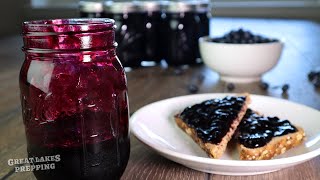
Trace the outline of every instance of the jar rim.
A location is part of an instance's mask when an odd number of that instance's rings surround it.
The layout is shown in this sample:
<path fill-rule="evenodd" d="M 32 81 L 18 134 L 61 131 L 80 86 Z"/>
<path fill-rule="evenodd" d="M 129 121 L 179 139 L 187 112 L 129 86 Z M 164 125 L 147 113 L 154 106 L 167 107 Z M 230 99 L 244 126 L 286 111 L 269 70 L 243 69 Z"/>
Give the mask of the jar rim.
<path fill-rule="evenodd" d="M 115 22 L 113 19 L 105 18 L 75 18 L 71 19 L 55 19 L 39 20 L 35 20 L 23 22 L 23 32 L 21 32 L 25 35 L 31 32 L 46 33 L 57 33 L 78 32 L 100 31 L 115 29 L 114 28 Z"/>

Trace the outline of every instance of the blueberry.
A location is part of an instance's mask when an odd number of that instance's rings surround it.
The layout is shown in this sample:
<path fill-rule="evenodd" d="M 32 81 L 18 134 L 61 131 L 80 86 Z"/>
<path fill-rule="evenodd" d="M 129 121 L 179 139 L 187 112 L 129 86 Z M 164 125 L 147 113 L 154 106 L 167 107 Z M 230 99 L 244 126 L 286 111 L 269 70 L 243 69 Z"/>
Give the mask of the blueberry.
<path fill-rule="evenodd" d="M 178 76 L 183 74 L 183 70 L 180 68 L 176 68 L 174 71 L 174 75 L 177 75 Z"/>
<path fill-rule="evenodd" d="M 213 38 L 212 37 L 211 42 L 220 42 L 221 39 L 222 41 L 222 38 Z"/>
<path fill-rule="evenodd" d="M 227 90 L 229 91 L 233 91 L 235 89 L 235 85 L 232 83 L 228 83 L 227 86 Z"/>
<path fill-rule="evenodd" d="M 311 71 L 308 75 L 309 82 L 310 81 L 312 81 L 316 78 L 317 74 L 315 71 Z"/>
<path fill-rule="evenodd" d="M 198 92 L 199 90 L 199 89 L 196 85 L 192 84 L 191 84 L 189 86 L 188 84 L 188 89 L 189 93 L 192 93 L 193 94 Z"/>
<path fill-rule="evenodd" d="M 241 38 L 242 37 L 238 34 L 237 34 L 233 36 L 233 39 L 236 40 L 240 40 Z"/>
<path fill-rule="evenodd" d="M 239 36 L 240 35 L 243 35 L 245 32 L 241 27 L 238 31 Z"/>
<path fill-rule="evenodd" d="M 314 83 L 314 87 L 316 88 L 320 88 L 320 79 L 318 78 L 319 79 L 315 82 Z"/>
<path fill-rule="evenodd" d="M 259 85 L 262 90 L 267 90 L 269 88 L 269 84 L 265 82 L 261 82 L 260 85 Z"/>
<path fill-rule="evenodd" d="M 254 43 L 260 43 L 261 41 L 261 36 L 255 35 L 253 38 Z"/>
<path fill-rule="evenodd" d="M 200 76 L 199 74 L 197 78 L 199 82 L 203 82 L 203 81 L 205 78 L 206 77 L 202 74 L 200 74 Z"/>
<path fill-rule="evenodd" d="M 240 42 L 240 44 L 247 44 L 247 41 L 245 39 L 241 39 Z"/>
<path fill-rule="evenodd" d="M 240 43 L 239 42 L 238 40 L 232 40 L 231 43 L 236 44 Z"/>
<path fill-rule="evenodd" d="M 243 36 L 245 39 L 249 39 L 253 36 L 252 35 L 250 31 L 245 31 L 243 35 Z"/>
<path fill-rule="evenodd" d="M 287 93 L 288 89 L 289 89 L 289 85 L 288 84 L 284 84 L 282 87 L 282 91 L 283 93 Z"/>
<path fill-rule="evenodd" d="M 253 39 L 249 39 L 248 42 L 249 44 L 253 44 L 254 42 L 254 40 Z"/>

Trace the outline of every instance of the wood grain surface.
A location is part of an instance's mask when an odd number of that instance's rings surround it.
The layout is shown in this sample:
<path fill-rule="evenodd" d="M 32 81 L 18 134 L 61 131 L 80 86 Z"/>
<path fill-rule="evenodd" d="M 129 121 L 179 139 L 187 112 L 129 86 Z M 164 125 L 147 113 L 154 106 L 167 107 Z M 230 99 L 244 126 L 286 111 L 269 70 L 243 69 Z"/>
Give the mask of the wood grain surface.
<path fill-rule="evenodd" d="M 283 94 L 280 88 L 271 88 L 265 91 L 260 88 L 258 83 L 242 84 L 235 84 L 235 92 L 246 92 L 286 99 L 320 110 L 320 91 L 314 88 L 308 80 L 307 75 L 310 70 L 320 66 L 320 24 L 311 21 L 297 20 L 251 19 L 225 18 L 216 18 L 211 20 L 211 36 L 217 36 L 222 35 L 230 30 L 241 27 L 264 35 L 284 39 L 285 47 L 279 64 L 272 70 L 263 76 L 263 81 L 268 82 L 272 87 L 289 84 L 290 88 L 287 94 Z M 20 105 L 19 96 L 18 78 L 19 70 L 24 58 L 21 51 L 22 43 L 21 37 L 15 36 L 0 39 L 0 179 L 27 180 L 35 179 L 32 173 L 14 173 L 14 167 L 8 166 L 7 161 L 11 158 L 26 158 L 26 143 Z M 229 92 L 226 83 L 219 80 L 218 74 L 203 65 L 182 68 L 178 73 L 176 68 L 160 66 L 134 69 L 127 72 L 130 106 L 130 112 L 133 113 L 143 106 L 156 101 L 172 97 L 190 94 L 187 87 L 191 84 L 196 85 L 199 89 L 198 93 Z M 227 180 L 260 180 L 267 179 L 298 180 L 302 179 L 309 180 L 316 180 L 320 178 L 320 156 L 314 159 L 299 165 L 271 173 L 253 176 L 225 176 L 210 174 L 192 170 L 164 158 L 144 145 L 132 136 L 131 141 L 131 156 L 126 170 L 122 178 L 124 180 L 165 179 L 212 180 L 216 179 Z"/>

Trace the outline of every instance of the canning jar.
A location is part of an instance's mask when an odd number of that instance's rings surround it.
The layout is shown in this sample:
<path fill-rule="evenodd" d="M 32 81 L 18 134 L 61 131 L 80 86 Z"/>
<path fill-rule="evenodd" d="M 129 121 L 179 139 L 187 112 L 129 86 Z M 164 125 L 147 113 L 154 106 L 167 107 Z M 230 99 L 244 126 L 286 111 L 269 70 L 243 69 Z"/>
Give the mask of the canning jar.
<path fill-rule="evenodd" d="M 145 53 L 142 59 L 145 61 L 152 61 L 157 63 L 158 62 L 165 58 L 164 51 L 165 47 L 167 46 L 166 37 L 167 34 L 164 33 L 162 27 L 165 27 L 166 20 L 167 16 L 166 15 L 166 11 L 168 7 L 168 2 L 166 1 L 142 1 L 139 3 L 143 10 L 147 12 L 147 15 L 145 25 L 144 23 L 145 28 L 144 32 L 145 38 Z"/>
<path fill-rule="evenodd" d="M 79 5 L 80 17 L 87 18 L 98 18 L 102 17 L 103 11 L 103 0 L 81 0 L 79 3 Z"/>
<path fill-rule="evenodd" d="M 119 179 L 125 169 L 129 157 L 130 147 L 128 128 L 128 104 L 126 79 L 124 71 L 116 55 L 116 44 L 114 40 L 114 21 L 109 19 L 57 19 L 55 20 L 44 20 L 25 22 L 23 26 L 23 34 L 25 58 L 20 74 L 20 85 L 23 120 L 26 134 L 28 157 L 32 159 L 31 168 L 38 179 Z"/>
<path fill-rule="evenodd" d="M 133 1 L 122 1 L 118 2 L 110 1 L 106 1 L 104 4 L 104 17 L 111 18 L 115 20 L 116 24 L 116 40 L 118 44 L 117 53 L 123 65 L 127 67 L 137 67 L 141 65 L 142 58 L 144 57 L 145 47 L 145 37 L 144 33 L 147 16 L 147 13 L 140 7 L 139 2 Z"/>
<path fill-rule="evenodd" d="M 198 39 L 202 36 L 209 34 L 209 24 L 208 7 L 206 10 L 205 6 L 209 7 L 209 3 L 205 3 L 196 1 L 174 1 L 169 4 L 167 15 L 168 26 L 163 28 L 167 35 L 168 43 L 166 56 L 166 60 L 169 65 L 173 65 L 196 64 L 201 62 L 198 44 Z"/>

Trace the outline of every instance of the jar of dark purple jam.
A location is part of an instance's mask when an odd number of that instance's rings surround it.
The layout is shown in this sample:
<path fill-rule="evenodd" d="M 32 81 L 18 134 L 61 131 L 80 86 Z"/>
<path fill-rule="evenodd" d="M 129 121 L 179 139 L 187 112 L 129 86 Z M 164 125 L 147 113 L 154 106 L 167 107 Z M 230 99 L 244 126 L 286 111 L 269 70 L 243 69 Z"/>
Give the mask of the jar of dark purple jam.
<path fill-rule="evenodd" d="M 103 1 L 101 0 L 81 0 L 83 1 L 79 1 L 79 5 L 80 17 L 85 18 L 101 18 L 103 13 Z"/>
<path fill-rule="evenodd" d="M 167 45 L 166 38 L 167 34 L 165 34 L 162 27 L 163 27 L 167 26 L 165 24 L 167 20 L 166 11 L 168 7 L 168 2 L 166 1 L 142 1 L 139 3 L 143 10 L 147 12 L 147 18 L 145 24 L 145 29 L 144 33 L 145 37 L 145 53 L 143 58 L 141 58 L 145 61 L 152 61 L 157 63 L 161 61 L 161 60 L 165 58 L 165 52 L 164 50 Z"/>
<path fill-rule="evenodd" d="M 209 31 L 210 29 L 210 18 L 212 17 L 212 13 L 211 12 L 212 6 L 210 2 L 211 1 L 203 0 L 201 1 L 199 1 L 196 5 L 196 12 L 199 17 L 200 21 L 200 30 L 199 37 L 207 36 L 211 33 Z"/>
<path fill-rule="evenodd" d="M 167 14 L 168 26 L 163 29 L 167 35 L 168 43 L 166 56 L 166 60 L 169 65 L 175 65 L 196 64 L 201 62 L 198 44 L 198 39 L 202 36 L 208 35 L 209 31 L 209 7 L 209 3 L 205 3 L 201 1 L 175 1 L 170 3 Z"/>
<path fill-rule="evenodd" d="M 20 84 L 22 111 L 27 141 L 28 156 L 35 160 L 30 164 L 37 179 L 53 180 L 62 179 L 84 179 L 88 180 L 105 179 L 119 179 L 124 171 L 128 161 L 130 149 L 128 126 L 128 104 L 126 79 L 124 71 L 116 55 L 116 48 L 114 26 L 114 21 L 110 19 L 58 19 L 26 22 L 23 25 L 23 34 L 25 58 L 20 74 Z"/>
<path fill-rule="evenodd" d="M 145 50 L 145 45 L 146 41 L 144 31 L 145 33 L 145 28 L 147 17 L 147 12 L 142 9 L 138 2 L 134 1 L 118 1 L 120 2 L 112 1 L 106 1 L 104 4 L 104 17 L 111 18 L 115 20 L 116 24 L 116 40 L 118 44 L 117 53 L 123 65 L 127 67 L 137 67 L 141 65 L 141 62 L 144 56 Z"/>

